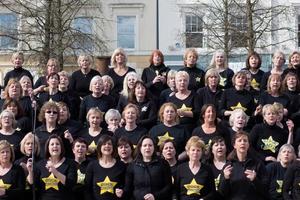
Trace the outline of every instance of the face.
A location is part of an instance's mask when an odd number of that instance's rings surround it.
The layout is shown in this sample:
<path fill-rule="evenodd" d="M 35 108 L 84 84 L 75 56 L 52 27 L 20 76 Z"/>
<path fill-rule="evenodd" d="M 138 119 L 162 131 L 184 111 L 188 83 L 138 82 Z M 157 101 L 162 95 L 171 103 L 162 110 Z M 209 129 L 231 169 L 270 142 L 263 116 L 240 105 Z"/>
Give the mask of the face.
<path fill-rule="evenodd" d="M 214 122 L 216 118 L 216 113 L 211 105 L 210 107 L 209 105 L 205 111 L 203 116 L 202 116 L 205 122 Z"/>
<path fill-rule="evenodd" d="M 129 143 L 118 146 L 118 154 L 120 158 L 125 160 L 131 157 L 132 151 L 132 150 L 129 144 L 127 144 Z"/>
<path fill-rule="evenodd" d="M 191 146 L 188 150 L 187 153 L 189 157 L 189 160 L 192 161 L 200 161 L 201 157 L 202 157 L 202 153 L 203 153 L 201 148 L 195 146 Z"/>
<path fill-rule="evenodd" d="M 157 66 L 161 64 L 162 60 L 162 59 L 159 54 L 155 53 L 153 56 L 153 64 Z"/>
<path fill-rule="evenodd" d="M 108 122 L 107 122 L 109 126 L 111 126 L 115 127 L 119 125 L 120 121 L 120 119 L 116 117 L 112 117 L 108 119 Z"/>
<path fill-rule="evenodd" d="M 215 57 L 215 61 L 217 66 L 223 66 L 224 64 L 225 59 L 223 54 L 221 53 L 217 53 Z"/>
<path fill-rule="evenodd" d="M 292 162 L 293 158 L 294 160 L 294 155 L 290 148 L 283 148 L 283 149 L 279 154 L 279 160 L 284 163 L 286 164 Z"/>
<path fill-rule="evenodd" d="M 83 69 L 89 69 L 90 68 L 90 64 L 91 64 L 88 58 L 86 57 L 82 57 L 79 61 L 80 68 Z"/>
<path fill-rule="evenodd" d="M 26 155 L 31 155 L 33 151 L 33 138 L 29 139 L 28 138 L 25 142 L 24 146 L 24 150 Z"/>
<path fill-rule="evenodd" d="M 109 79 L 104 79 L 103 82 L 103 90 L 108 91 L 111 89 L 111 83 L 107 80 Z"/>
<path fill-rule="evenodd" d="M 272 60 L 274 65 L 274 66 L 278 67 L 282 67 L 284 63 L 284 56 L 280 54 L 276 54 L 276 56 L 275 54 Z"/>
<path fill-rule="evenodd" d="M 53 138 L 51 139 L 50 139 L 48 148 L 50 156 L 60 156 L 61 154 L 61 145 L 58 139 L 57 138 Z"/>
<path fill-rule="evenodd" d="M 209 76 L 207 80 L 208 80 L 208 86 L 212 87 L 216 87 L 218 84 L 218 77 L 216 75 L 213 75 Z"/>
<path fill-rule="evenodd" d="M 237 152 L 242 153 L 247 153 L 247 152 L 249 148 L 249 140 L 247 136 L 245 135 L 243 135 L 237 138 L 236 139 L 234 145 L 234 150 L 235 148 Z"/>
<path fill-rule="evenodd" d="M 272 91 L 276 91 L 279 90 L 281 83 L 279 79 L 275 77 L 273 77 L 272 79 L 271 77 L 270 84 L 270 88 Z"/>
<path fill-rule="evenodd" d="M 12 112 L 13 114 L 14 112 L 15 117 L 18 113 L 18 108 L 14 103 L 10 103 L 7 107 L 6 109 Z"/>
<path fill-rule="evenodd" d="M 103 83 L 102 79 L 99 79 L 97 80 L 92 83 L 92 87 L 91 88 L 93 93 L 97 94 L 102 92 L 103 90 Z"/>
<path fill-rule="evenodd" d="M 20 81 L 21 86 L 23 90 L 27 90 L 32 88 L 31 80 L 26 78 L 23 78 L 22 81 Z"/>
<path fill-rule="evenodd" d="M 140 150 L 143 157 L 144 158 L 149 158 L 147 159 L 151 158 L 154 152 L 154 145 L 151 139 L 147 138 L 145 138 L 142 143 Z"/>
<path fill-rule="evenodd" d="M 254 56 L 250 56 L 249 61 L 250 68 L 256 69 L 258 66 L 259 62 L 259 58 L 258 57 L 253 55 Z"/>
<path fill-rule="evenodd" d="M 135 96 L 138 98 L 144 98 L 146 95 L 146 89 L 143 85 L 139 84 L 135 87 Z"/>
<path fill-rule="evenodd" d="M 291 62 L 290 62 L 293 66 L 298 65 L 300 64 L 300 55 L 296 53 L 297 54 L 294 54 L 291 58 Z"/>
<path fill-rule="evenodd" d="M 170 160 L 175 158 L 176 152 L 175 148 L 172 142 L 166 142 L 164 146 L 162 152 L 163 157 L 167 160 Z"/>
<path fill-rule="evenodd" d="M 69 84 L 69 80 L 67 76 L 60 76 L 60 78 L 59 85 L 63 87 L 67 88 Z"/>
<path fill-rule="evenodd" d="M 113 152 L 113 145 L 111 140 L 108 141 L 102 145 L 100 149 L 101 149 L 102 156 L 106 155 L 107 156 L 111 156 Z"/>
<path fill-rule="evenodd" d="M 121 53 L 117 53 L 115 57 L 115 60 L 117 64 L 124 64 L 125 62 L 125 55 Z"/>
<path fill-rule="evenodd" d="M 21 56 L 17 56 L 15 57 L 14 57 L 12 61 L 14 65 L 15 68 L 19 68 L 23 66 L 22 65 L 24 61 L 22 57 Z"/>
<path fill-rule="evenodd" d="M 284 114 L 284 110 L 282 109 L 278 109 L 277 120 L 278 122 L 282 121 Z"/>
<path fill-rule="evenodd" d="M 69 115 L 68 108 L 65 106 L 61 106 L 59 107 L 60 119 L 59 118 L 60 122 L 64 122 L 68 119 Z"/>
<path fill-rule="evenodd" d="M 182 75 L 177 77 L 176 76 L 175 82 L 176 80 L 176 86 L 177 90 L 182 91 L 184 91 L 188 89 L 188 80 L 186 76 Z"/>
<path fill-rule="evenodd" d="M 235 85 L 240 87 L 244 87 L 247 81 L 247 77 L 244 75 L 238 74 L 235 78 Z"/>
<path fill-rule="evenodd" d="M 278 118 L 277 113 L 276 113 L 272 110 L 271 109 L 267 109 L 263 117 L 267 124 L 272 125 L 274 125 L 276 122 Z"/>
<path fill-rule="evenodd" d="M 57 88 L 59 83 L 59 77 L 56 75 L 51 76 L 49 77 L 47 83 L 48 81 L 49 87 L 53 88 Z"/>
<path fill-rule="evenodd" d="M 46 122 L 52 122 L 52 123 L 57 121 L 58 117 L 58 111 L 54 108 L 50 108 L 45 111 L 45 116 Z"/>
<path fill-rule="evenodd" d="M 236 114 L 236 115 L 233 122 L 233 127 L 235 127 L 240 130 L 244 128 L 246 124 L 246 118 L 240 113 Z"/>
<path fill-rule="evenodd" d="M 176 120 L 176 110 L 171 106 L 166 106 L 163 112 L 163 121 L 166 122 L 175 122 Z"/>
<path fill-rule="evenodd" d="M 174 88 L 176 84 L 175 81 L 175 76 L 172 76 L 168 77 L 168 78 L 167 82 L 169 87 L 172 88 Z"/>
<path fill-rule="evenodd" d="M 51 62 L 50 60 L 47 64 L 47 73 L 49 74 L 54 73 L 58 73 L 58 67 L 56 63 L 56 62 L 51 60 Z"/>
<path fill-rule="evenodd" d="M 2 148 L 4 149 L 0 150 L 0 162 L 3 163 L 10 163 L 11 161 L 10 162 L 11 158 L 11 151 L 9 147 L 5 147 L 7 148 Z"/>
<path fill-rule="evenodd" d="M 88 118 L 89 123 L 90 127 L 96 128 L 100 126 L 101 122 L 101 118 L 99 113 L 95 112 L 93 113 L 91 113 Z"/>
<path fill-rule="evenodd" d="M 18 97 L 20 97 L 21 93 L 21 89 L 19 84 L 11 84 L 8 89 L 8 91 L 9 97 L 13 98 Z"/>
<path fill-rule="evenodd" d="M 287 79 L 287 85 L 289 89 L 295 89 L 297 85 L 297 78 L 294 76 L 289 76 Z"/>
<path fill-rule="evenodd" d="M 212 145 L 212 152 L 215 158 L 216 157 L 222 157 L 226 156 L 226 146 L 224 141 L 219 141 L 221 142 L 217 142 Z"/>
<path fill-rule="evenodd" d="M 129 89 L 133 89 L 135 84 L 137 80 L 138 79 L 134 76 L 128 76 L 127 83 L 127 85 Z"/>
<path fill-rule="evenodd" d="M 191 67 L 195 65 L 197 61 L 197 57 L 196 56 L 193 52 L 189 52 L 187 55 L 186 60 L 187 67 Z"/>
<path fill-rule="evenodd" d="M 137 113 L 135 109 L 131 107 L 132 108 L 128 108 L 125 110 L 125 114 L 124 116 L 126 123 L 131 123 L 136 122 L 137 118 Z"/>
<path fill-rule="evenodd" d="M 80 158 L 85 158 L 85 156 L 87 152 L 87 147 L 85 143 L 77 142 L 74 145 L 73 150 L 72 150 L 75 157 Z"/>
<path fill-rule="evenodd" d="M 1 118 L 1 123 L 2 127 L 12 127 L 13 119 L 8 112 L 4 112 Z"/>

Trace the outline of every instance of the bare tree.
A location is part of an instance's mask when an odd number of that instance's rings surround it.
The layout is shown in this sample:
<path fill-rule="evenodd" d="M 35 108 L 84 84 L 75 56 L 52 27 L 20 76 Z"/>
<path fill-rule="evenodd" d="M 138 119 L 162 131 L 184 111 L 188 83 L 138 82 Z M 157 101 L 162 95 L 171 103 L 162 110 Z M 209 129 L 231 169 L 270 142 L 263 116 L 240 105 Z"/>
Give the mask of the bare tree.
<path fill-rule="evenodd" d="M 17 34 L 9 32 L 5 36 L 17 41 L 21 50 L 33 52 L 39 59 L 39 64 L 44 65 L 50 57 L 57 57 L 61 64 L 62 69 L 65 57 L 80 53 L 91 53 L 96 52 L 101 55 L 103 53 L 107 50 L 105 38 L 103 36 L 102 24 L 104 19 L 101 15 L 101 1 L 91 0 L 15 0 L 0 0 L 0 4 L 12 12 L 19 16 L 20 20 Z"/>

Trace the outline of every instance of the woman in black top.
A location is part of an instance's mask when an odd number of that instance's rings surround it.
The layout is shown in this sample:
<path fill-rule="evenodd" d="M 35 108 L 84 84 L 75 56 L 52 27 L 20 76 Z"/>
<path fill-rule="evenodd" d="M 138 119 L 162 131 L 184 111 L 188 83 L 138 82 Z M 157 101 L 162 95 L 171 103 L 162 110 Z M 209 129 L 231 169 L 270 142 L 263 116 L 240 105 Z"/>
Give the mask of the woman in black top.
<path fill-rule="evenodd" d="M 65 151 L 61 138 L 55 134 L 53 134 L 47 139 L 45 147 L 45 158 L 36 164 L 35 168 L 33 169 L 32 162 L 27 162 L 27 166 L 29 173 L 27 179 L 30 184 L 33 184 L 33 181 L 35 181 L 39 199 L 42 200 L 63 200 L 67 199 L 74 200 L 72 189 L 77 182 L 76 165 L 74 161 L 65 157 L 64 155 Z M 34 169 L 34 177 L 33 175 L 33 171 Z"/>
<path fill-rule="evenodd" d="M 115 160 L 116 150 L 113 145 L 113 141 L 111 137 L 107 135 L 104 135 L 100 137 L 97 147 L 97 153 L 98 159 L 90 163 L 87 168 L 86 173 L 85 182 L 86 190 L 85 194 L 86 200 L 116 200 L 123 196 L 123 191 L 126 167 L 124 163 L 116 159 Z"/>
<path fill-rule="evenodd" d="M 283 192 L 283 196 L 284 200 L 296 200 L 300 199 L 299 187 L 300 179 L 300 161 L 296 160 L 296 161 L 291 164 L 290 164 L 285 173 L 284 179 L 283 182 L 283 188 L 282 186 Z"/>
<path fill-rule="evenodd" d="M 268 189 L 268 178 L 264 164 L 250 155 L 248 150 L 250 146 L 249 137 L 246 132 L 241 131 L 236 133 L 233 139 L 233 143 L 234 149 L 228 157 L 228 161 L 225 165 L 222 173 L 219 186 L 219 190 L 225 199 L 238 200 L 242 199 L 245 200 L 263 200 L 269 198 Z"/>
<path fill-rule="evenodd" d="M 162 91 L 159 98 L 159 103 L 160 107 L 163 103 L 167 102 L 167 101 L 169 97 L 174 95 L 176 92 L 175 76 L 177 72 L 178 71 L 173 70 L 169 70 L 167 74 L 167 82 L 168 88 Z"/>
<path fill-rule="evenodd" d="M 23 199 L 24 196 L 23 196 L 25 188 L 25 177 L 24 172 L 20 166 L 19 165 L 15 165 L 13 164 L 14 160 L 14 152 L 12 146 L 8 141 L 4 140 L 0 140 L 0 194 L 0 199 L 3 200 L 8 200 Z"/>
<path fill-rule="evenodd" d="M 93 61 L 91 56 L 89 55 L 79 55 L 78 60 L 78 65 L 80 68 L 80 69 L 72 73 L 71 77 L 70 86 L 70 90 L 74 91 L 76 95 L 80 97 L 81 99 L 91 93 L 89 89 L 91 79 L 95 76 L 101 74 L 96 70 L 91 68 L 92 63 Z"/>
<path fill-rule="evenodd" d="M 278 154 L 277 161 L 278 162 L 273 162 L 267 165 L 266 168 L 268 173 L 269 179 L 269 187 L 270 199 L 273 200 L 283 200 L 282 188 L 283 184 L 284 177 L 287 169 L 296 158 L 295 152 L 293 147 L 289 144 L 284 144 L 280 149 Z"/>
<path fill-rule="evenodd" d="M 115 84 L 111 94 L 117 98 L 119 97 L 119 93 L 121 92 L 123 88 L 123 84 L 124 78 L 128 72 L 135 71 L 133 68 L 126 66 L 127 62 L 127 56 L 125 52 L 122 48 L 119 48 L 115 49 L 111 57 L 111 62 L 112 68 L 110 68 L 107 74 L 108 75 L 112 78 Z"/>
<path fill-rule="evenodd" d="M 132 162 L 129 165 L 126 172 L 125 185 L 124 192 L 127 197 L 141 200 L 145 199 L 150 200 L 170 200 L 172 196 L 171 189 L 171 173 L 170 168 L 168 164 L 165 160 L 159 158 L 156 154 L 153 140 L 148 136 L 143 136 L 139 141 L 136 150 L 136 159 Z"/>
<path fill-rule="evenodd" d="M 134 149 L 133 145 L 130 140 L 126 137 L 120 137 L 118 141 L 117 142 L 117 146 L 118 156 L 123 163 L 128 164 L 133 161 L 133 153 Z"/>
<path fill-rule="evenodd" d="M 289 56 L 288 62 L 289 60 L 288 66 L 283 72 L 283 77 L 290 72 L 291 72 L 297 75 L 298 79 L 300 79 L 300 68 L 299 70 L 300 62 L 300 52 L 298 51 L 293 51 Z"/>
<path fill-rule="evenodd" d="M 107 125 L 107 130 L 112 132 L 114 133 L 120 126 L 121 119 L 121 115 L 118 110 L 114 109 L 109 109 L 105 114 L 105 121 Z"/>

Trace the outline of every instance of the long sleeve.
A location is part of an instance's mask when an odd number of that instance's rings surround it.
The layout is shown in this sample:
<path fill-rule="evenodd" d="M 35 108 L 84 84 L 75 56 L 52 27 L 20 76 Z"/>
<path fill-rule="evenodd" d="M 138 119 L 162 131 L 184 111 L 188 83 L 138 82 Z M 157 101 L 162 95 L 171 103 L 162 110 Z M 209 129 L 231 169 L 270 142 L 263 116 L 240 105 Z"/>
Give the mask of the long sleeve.
<path fill-rule="evenodd" d="M 161 165 L 163 172 L 164 177 L 160 177 L 162 181 L 163 179 L 164 185 L 164 187 L 160 190 L 153 193 L 155 199 L 171 199 L 168 197 L 170 197 L 172 186 L 171 171 L 169 166 L 168 163 L 165 162 L 167 161 L 161 160 Z M 159 178 L 158 176 L 157 178 Z"/>
<path fill-rule="evenodd" d="M 21 199 L 23 196 L 25 188 L 25 175 L 23 169 L 19 166 L 12 166 L 14 167 L 10 170 L 13 170 L 11 178 L 12 178 L 12 184 L 11 188 L 7 189 L 6 192 L 8 199 Z"/>

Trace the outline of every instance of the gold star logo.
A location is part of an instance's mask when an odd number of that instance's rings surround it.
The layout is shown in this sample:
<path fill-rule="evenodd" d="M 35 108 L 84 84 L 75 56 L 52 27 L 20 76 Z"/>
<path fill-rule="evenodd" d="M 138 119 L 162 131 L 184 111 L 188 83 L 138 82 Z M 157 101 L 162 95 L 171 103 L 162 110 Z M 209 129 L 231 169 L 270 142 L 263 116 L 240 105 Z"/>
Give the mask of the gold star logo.
<path fill-rule="evenodd" d="M 218 190 L 218 187 L 220 183 L 220 178 L 221 174 L 219 174 L 217 178 L 214 179 L 215 185 L 216 190 Z"/>
<path fill-rule="evenodd" d="M 11 184 L 5 184 L 1 178 L 0 181 L 0 188 L 2 188 L 6 190 L 10 188 L 11 186 Z"/>
<path fill-rule="evenodd" d="M 78 168 L 77 173 L 77 183 L 80 184 L 84 184 L 85 174 L 81 173 L 81 172 Z"/>
<path fill-rule="evenodd" d="M 90 145 L 88 147 L 89 152 L 86 154 L 89 155 L 95 151 L 97 147 L 97 146 L 95 142 L 96 141 L 92 141 Z"/>
<path fill-rule="evenodd" d="M 167 140 L 167 139 L 174 140 L 174 137 L 171 137 L 169 134 L 169 132 L 167 132 L 162 136 L 158 136 L 158 141 L 159 139 L 158 144 L 159 147 L 163 142 Z"/>
<path fill-rule="evenodd" d="M 196 82 L 200 82 L 201 81 L 201 77 L 196 77 Z"/>
<path fill-rule="evenodd" d="M 276 189 L 277 194 L 278 193 L 282 193 L 283 180 L 278 180 L 276 181 L 278 186 Z"/>
<path fill-rule="evenodd" d="M 251 83 L 251 87 L 255 89 L 258 89 L 260 85 L 256 80 L 257 79 L 252 79 L 250 85 Z"/>
<path fill-rule="evenodd" d="M 274 153 L 276 152 L 276 148 L 279 144 L 277 141 L 273 140 L 272 136 L 271 136 L 267 139 L 262 139 L 262 141 L 264 144 L 263 150 L 269 150 Z"/>
<path fill-rule="evenodd" d="M 190 184 L 185 184 L 184 186 L 187 190 L 187 195 L 195 194 L 200 195 L 200 191 L 204 186 L 200 184 L 198 184 L 194 178 L 193 178 Z"/>
<path fill-rule="evenodd" d="M 97 184 L 100 188 L 100 194 L 102 194 L 106 192 L 112 193 L 113 195 L 114 191 L 114 187 L 116 186 L 117 182 L 114 182 L 110 181 L 109 177 L 107 175 L 104 180 L 105 181 L 99 182 Z"/>
<path fill-rule="evenodd" d="M 21 128 L 18 127 L 14 130 L 18 131 L 21 131 Z"/>
<path fill-rule="evenodd" d="M 231 106 L 230 108 L 233 110 L 238 109 L 242 109 L 244 112 L 248 109 L 244 107 L 243 107 L 241 103 L 239 101 L 236 106 Z"/>
<path fill-rule="evenodd" d="M 44 178 L 42 178 L 42 180 L 45 184 L 45 190 L 47 190 L 51 188 L 56 189 L 54 190 L 58 190 L 58 183 L 60 182 L 53 174 L 52 172 L 48 177 Z"/>
<path fill-rule="evenodd" d="M 219 85 L 224 87 L 226 85 L 227 79 L 228 78 L 225 78 L 221 76 L 220 75 L 220 80 Z"/>
<path fill-rule="evenodd" d="M 208 150 L 211 144 L 212 141 L 211 138 L 205 146 L 206 150 Z"/>
<path fill-rule="evenodd" d="M 188 107 L 184 104 L 183 103 L 180 109 L 180 110 L 185 111 L 191 111 L 193 109 L 190 107 Z"/>
<path fill-rule="evenodd" d="M 258 99 L 254 98 L 254 103 L 257 104 L 258 103 Z"/>

